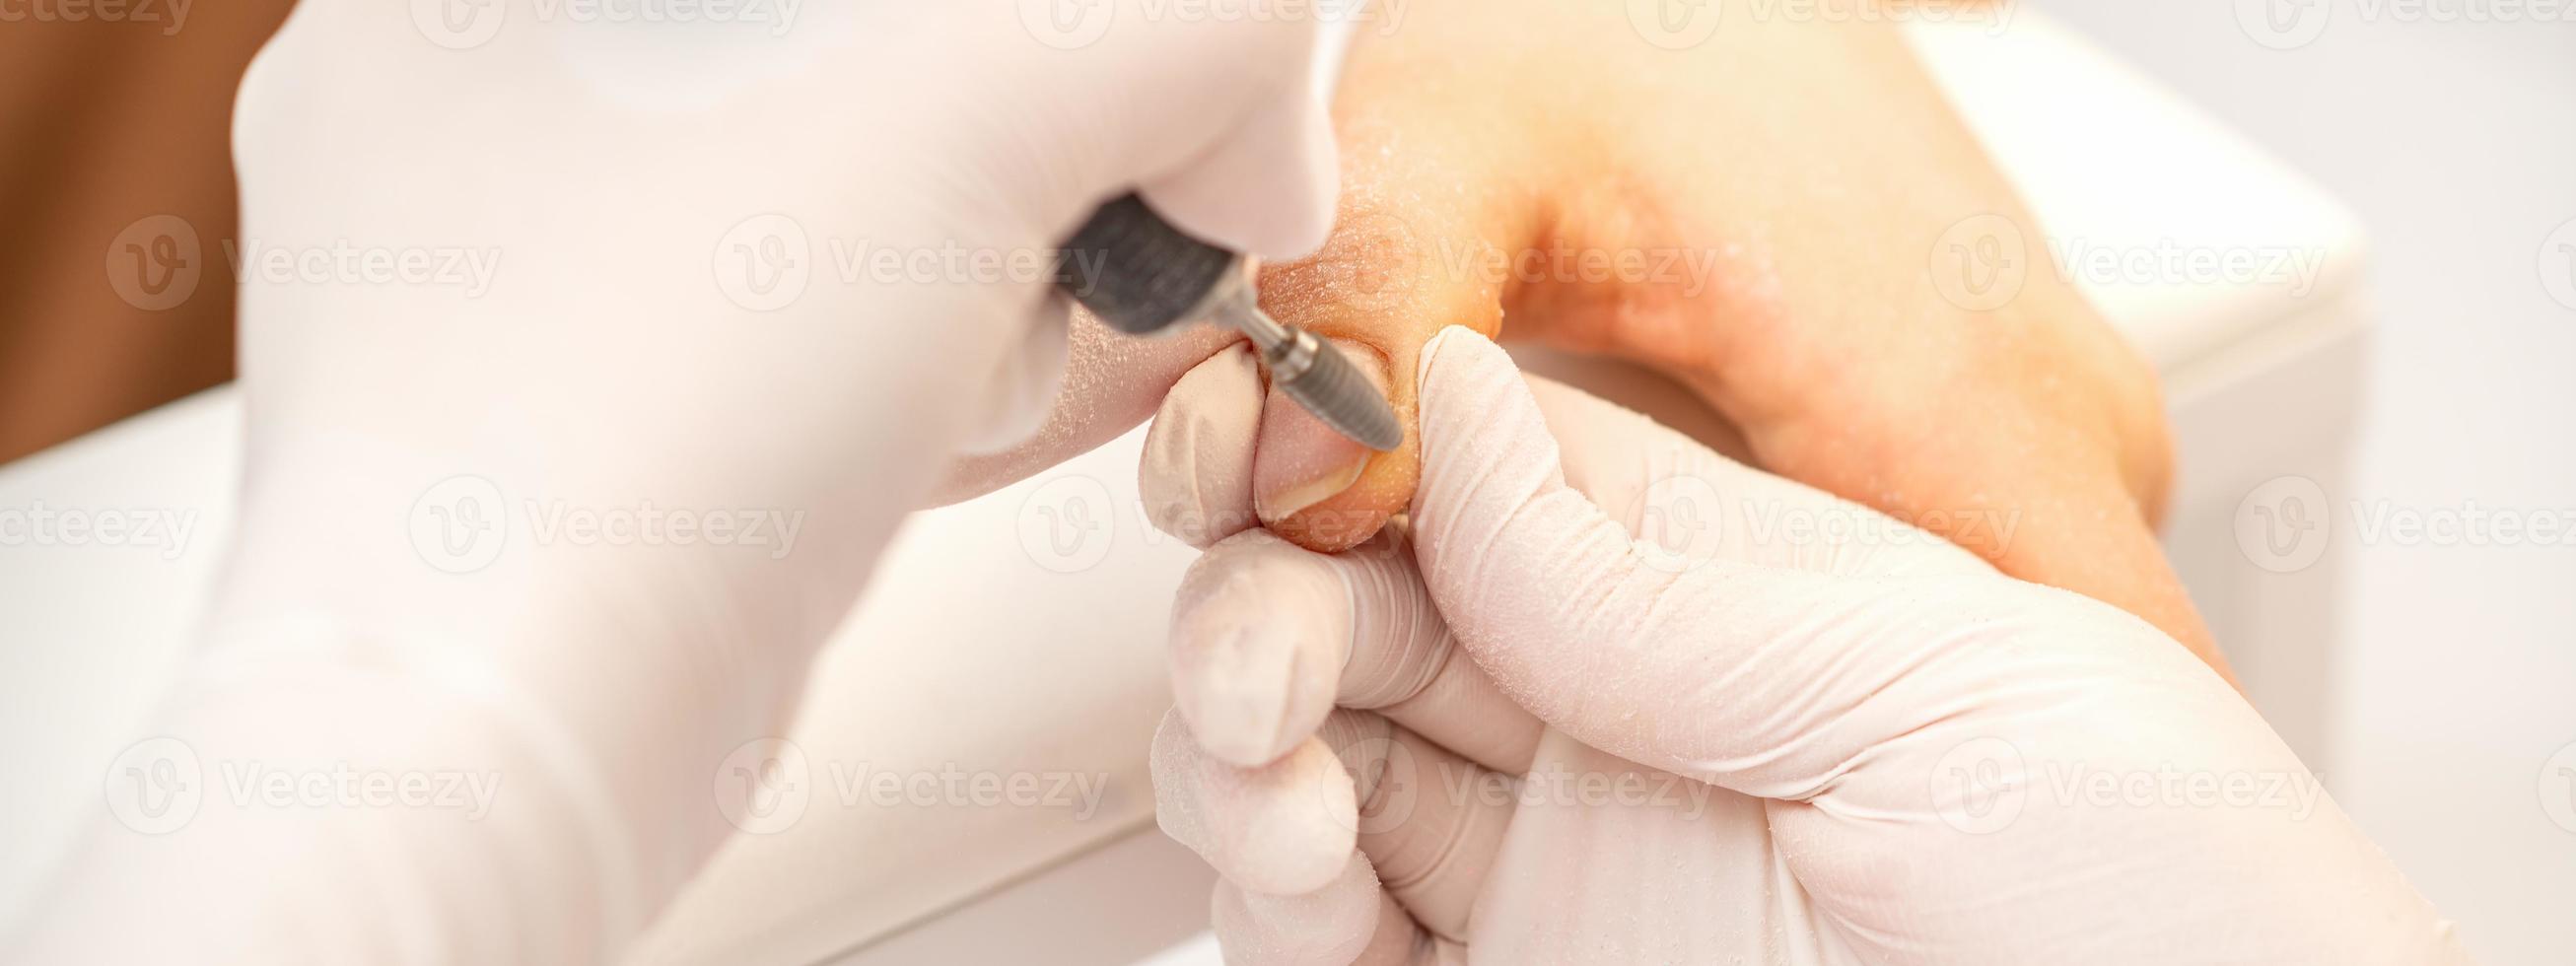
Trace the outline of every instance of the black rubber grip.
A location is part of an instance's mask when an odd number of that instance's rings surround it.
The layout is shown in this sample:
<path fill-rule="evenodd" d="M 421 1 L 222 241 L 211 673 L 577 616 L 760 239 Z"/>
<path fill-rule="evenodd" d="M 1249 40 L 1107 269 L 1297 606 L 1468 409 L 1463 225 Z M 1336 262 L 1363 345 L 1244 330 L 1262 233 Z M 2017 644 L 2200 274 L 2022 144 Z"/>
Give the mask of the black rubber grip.
<path fill-rule="evenodd" d="M 1235 254 L 1183 233 L 1156 214 L 1138 195 L 1130 194 L 1102 205 L 1060 250 L 1057 286 L 1117 330 L 1136 335 L 1153 335 L 1183 321 L 1238 263 Z"/>

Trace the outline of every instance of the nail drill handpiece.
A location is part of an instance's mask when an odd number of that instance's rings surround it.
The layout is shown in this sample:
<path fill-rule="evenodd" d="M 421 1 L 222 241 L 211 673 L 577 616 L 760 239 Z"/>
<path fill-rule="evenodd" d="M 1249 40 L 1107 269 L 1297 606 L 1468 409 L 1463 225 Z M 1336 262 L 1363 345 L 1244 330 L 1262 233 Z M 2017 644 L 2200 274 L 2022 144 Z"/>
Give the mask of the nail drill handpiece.
<path fill-rule="evenodd" d="M 1103 205 L 1063 247 L 1058 286 L 1115 329 L 1135 335 L 1153 335 L 1192 320 L 1204 319 L 1242 331 L 1257 348 L 1274 385 L 1336 431 L 1374 450 L 1389 451 L 1400 445 L 1404 434 L 1386 399 L 1343 354 L 1310 333 L 1279 323 L 1258 308 L 1249 259 L 1185 234 L 1152 211 L 1139 196 L 1130 194 Z"/>

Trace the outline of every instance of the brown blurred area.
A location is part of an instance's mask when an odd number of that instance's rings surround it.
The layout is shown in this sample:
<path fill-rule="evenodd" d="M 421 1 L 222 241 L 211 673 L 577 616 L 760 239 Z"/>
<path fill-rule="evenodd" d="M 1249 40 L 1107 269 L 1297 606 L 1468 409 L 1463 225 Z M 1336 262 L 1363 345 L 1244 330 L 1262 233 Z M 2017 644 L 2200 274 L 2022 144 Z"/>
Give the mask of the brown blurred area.
<path fill-rule="evenodd" d="M 292 0 L 0 0 L 0 441 L 3 463 L 233 377 L 234 289 L 225 244 L 237 235 L 236 195 L 228 135 L 234 94 L 244 68 L 292 7 Z"/>

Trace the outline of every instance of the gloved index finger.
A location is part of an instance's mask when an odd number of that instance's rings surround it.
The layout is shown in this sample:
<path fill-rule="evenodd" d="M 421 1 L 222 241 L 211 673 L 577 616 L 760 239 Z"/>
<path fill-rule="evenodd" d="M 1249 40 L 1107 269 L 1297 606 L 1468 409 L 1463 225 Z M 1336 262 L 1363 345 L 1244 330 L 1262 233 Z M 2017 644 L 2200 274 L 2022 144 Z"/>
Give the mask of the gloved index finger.
<path fill-rule="evenodd" d="M 1335 705 L 1377 711 L 1487 767 L 1517 774 L 1526 765 L 1539 733 L 1539 722 L 1498 690 L 1483 670 L 1456 653 L 1454 638 L 1432 602 L 1406 542 L 1391 532 L 1344 554 L 1328 555 L 1302 549 L 1262 530 L 1227 538 L 1194 564 L 1176 601 L 1171 639 L 1175 702 L 1210 753 L 1246 768 L 1274 760 L 1315 730 Z"/>

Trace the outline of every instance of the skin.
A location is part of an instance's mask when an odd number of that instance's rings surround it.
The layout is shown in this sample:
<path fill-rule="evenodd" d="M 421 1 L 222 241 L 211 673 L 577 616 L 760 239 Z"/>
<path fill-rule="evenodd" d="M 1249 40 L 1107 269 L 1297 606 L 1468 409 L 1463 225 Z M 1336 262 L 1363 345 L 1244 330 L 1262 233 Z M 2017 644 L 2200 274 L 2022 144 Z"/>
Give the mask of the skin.
<path fill-rule="evenodd" d="M 2154 539 L 2171 474 L 2170 440 L 2152 370 L 2056 272 L 2024 271 L 2016 288 L 1961 297 L 1960 226 L 2009 225 L 2043 267 L 2042 230 L 1885 22 L 1739 16 L 1697 46 L 1672 51 L 1648 43 L 1622 3 L 1544 0 L 1419 0 L 1392 31 L 1360 30 L 1334 108 L 1344 182 L 1334 234 L 1316 256 L 1263 270 L 1263 306 L 1283 321 L 1373 350 L 1387 367 L 1390 402 L 1410 426 L 1419 348 L 1444 325 L 1640 363 L 1679 379 L 1733 425 L 1760 466 L 1941 533 L 2013 576 L 2094 596 L 2154 623 L 2224 674 L 2227 666 Z M 1353 482 L 1332 497 L 1281 501 L 1297 512 L 1262 515 L 1265 526 L 1313 550 L 1356 546 L 1407 504 L 1418 476 L 1416 441 L 1375 456 L 1265 422 L 1257 463 L 1314 467 L 1365 459 Z M 1159 396 L 1188 366 L 1180 351 L 1122 383 L 1085 374 L 1104 361 L 1076 354 L 1072 379 L 1093 396 Z M 1045 456 L 1070 455 L 1132 426 L 1130 402 L 1110 427 L 1044 440 Z M 1273 494 L 1317 475 L 1256 472 L 1256 486 Z M 978 489 L 971 473 L 950 494 Z"/>

